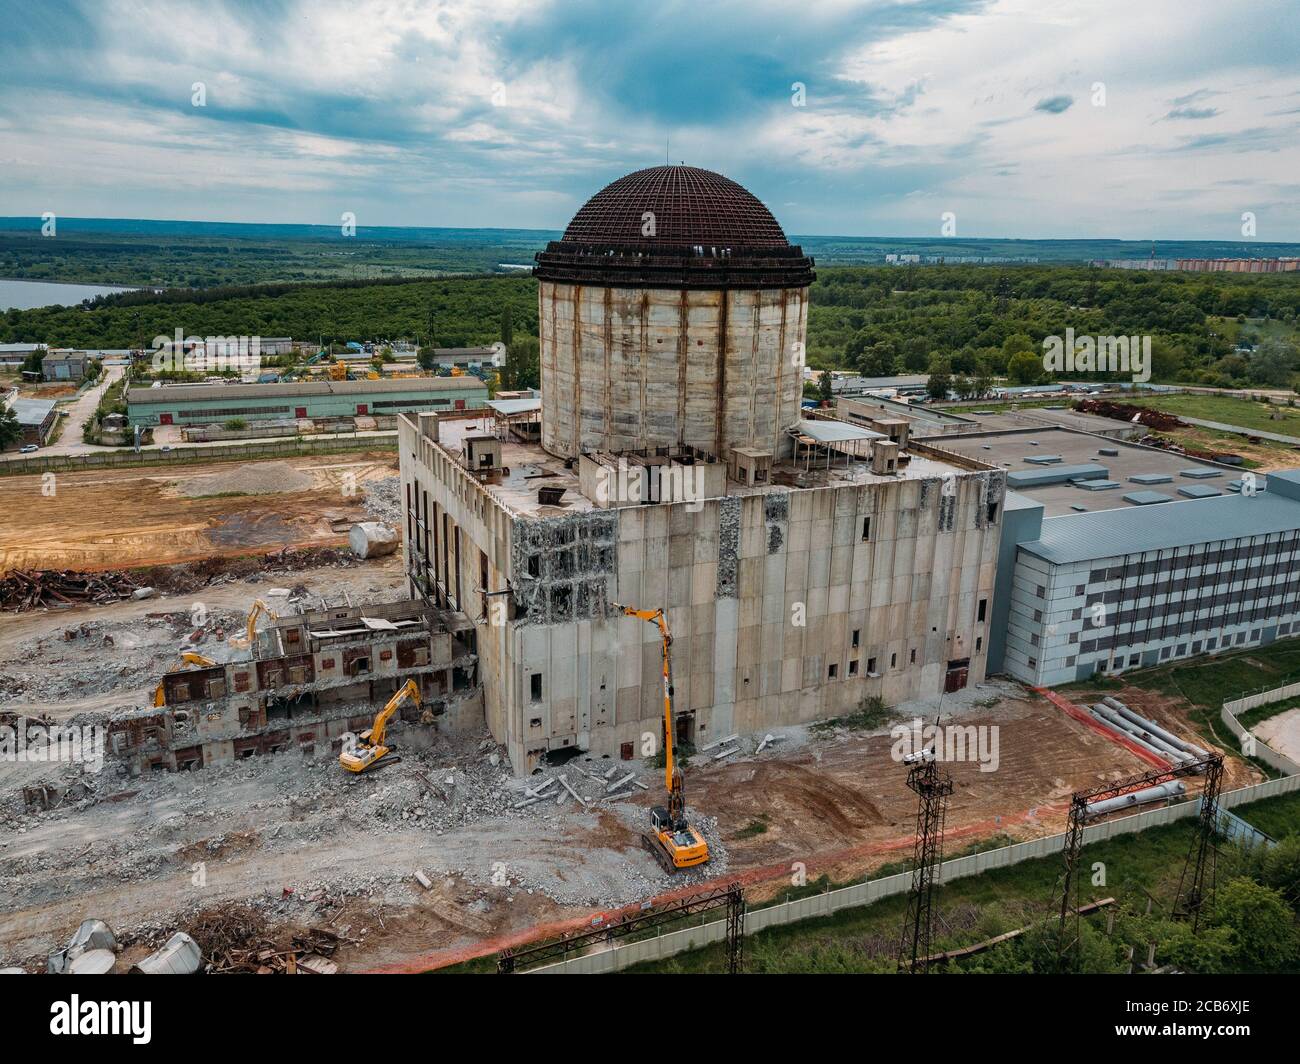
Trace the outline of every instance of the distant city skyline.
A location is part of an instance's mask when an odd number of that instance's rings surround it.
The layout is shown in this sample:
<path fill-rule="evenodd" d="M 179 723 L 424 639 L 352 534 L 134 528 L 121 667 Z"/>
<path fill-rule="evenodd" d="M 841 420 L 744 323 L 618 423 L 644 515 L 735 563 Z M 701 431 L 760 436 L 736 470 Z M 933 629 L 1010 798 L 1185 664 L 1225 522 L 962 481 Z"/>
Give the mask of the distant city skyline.
<path fill-rule="evenodd" d="M 720 171 L 754 191 L 791 234 L 938 239 L 947 216 L 958 238 L 1240 240 L 1262 243 L 1300 240 L 1300 32 L 1289 4 L 1266 0 L 1241 8 L 1195 0 L 1060 2 L 1056 0 L 938 0 L 808 3 L 649 3 L 342 0 L 208 3 L 54 0 L 36 5 L 0 0 L 0 214 L 335 225 L 350 211 L 359 226 L 561 229 L 587 197 L 625 172 L 670 160 Z"/>

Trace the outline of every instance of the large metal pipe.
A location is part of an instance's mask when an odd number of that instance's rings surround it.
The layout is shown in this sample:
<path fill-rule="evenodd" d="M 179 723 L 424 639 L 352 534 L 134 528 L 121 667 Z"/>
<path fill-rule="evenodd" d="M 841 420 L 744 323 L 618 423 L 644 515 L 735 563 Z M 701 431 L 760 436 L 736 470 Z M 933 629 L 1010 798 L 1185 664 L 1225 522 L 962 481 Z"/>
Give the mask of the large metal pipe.
<path fill-rule="evenodd" d="M 1191 761 L 1195 758 L 1186 751 L 1162 739 L 1158 736 L 1140 727 L 1109 707 L 1099 704 L 1096 708 L 1102 716 L 1131 737 L 1139 738 L 1154 748 L 1167 759 L 1172 759 L 1176 764 Z"/>
<path fill-rule="evenodd" d="M 1090 803 L 1086 806 L 1085 815 L 1090 818 L 1118 810 L 1176 797 L 1185 793 L 1187 787 L 1180 781 L 1175 780 L 1112 798 Z"/>
<path fill-rule="evenodd" d="M 1121 723 L 1122 718 L 1106 707 L 1099 704 L 1092 707 L 1094 717 L 1129 740 L 1165 762 L 1170 761 L 1172 756 L 1165 750 L 1155 746 L 1138 735 L 1130 728 Z M 1181 762 L 1174 758 L 1176 764 Z"/>
<path fill-rule="evenodd" d="M 1178 748 L 1186 751 L 1197 758 L 1203 758 L 1209 755 L 1207 751 L 1173 734 L 1135 712 L 1129 707 L 1123 703 L 1111 698 L 1104 698 L 1103 702 L 1113 708 L 1123 716 L 1147 731 L 1159 737 Z"/>

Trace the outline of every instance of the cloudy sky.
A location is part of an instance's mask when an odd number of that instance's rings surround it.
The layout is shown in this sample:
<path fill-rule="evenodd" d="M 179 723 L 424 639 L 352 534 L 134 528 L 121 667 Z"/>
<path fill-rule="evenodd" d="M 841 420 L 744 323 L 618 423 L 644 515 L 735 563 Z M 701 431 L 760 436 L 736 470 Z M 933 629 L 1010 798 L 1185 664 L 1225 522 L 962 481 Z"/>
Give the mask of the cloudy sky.
<path fill-rule="evenodd" d="M 943 212 L 956 213 L 958 236 L 1241 239 L 1241 213 L 1254 212 L 1259 240 L 1300 240 L 1300 35 L 1294 0 L 933 0 L 427 0 L 0 0 L 0 213 L 337 224 L 342 211 L 356 212 L 358 224 L 560 228 L 591 192 L 623 173 L 670 158 L 723 172 L 754 190 L 792 233 L 938 236 Z"/>

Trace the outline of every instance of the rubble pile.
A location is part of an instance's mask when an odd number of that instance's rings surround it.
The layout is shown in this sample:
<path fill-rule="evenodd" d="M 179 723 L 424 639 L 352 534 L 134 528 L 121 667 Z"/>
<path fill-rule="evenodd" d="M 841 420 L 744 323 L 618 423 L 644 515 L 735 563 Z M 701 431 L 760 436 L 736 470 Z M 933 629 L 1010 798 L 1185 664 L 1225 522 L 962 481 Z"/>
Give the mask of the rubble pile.
<path fill-rule="evenodd" d="M 401 498 L 401 477 L 393 476 L 365 482 L 365 493 L 364 506 L 368 513 L 390 525 L 401 527 L 403 522 L 403 510 Z"/>
<path fill-rule="evenodd" d="M 212 558 L 197 562 L 123 570 L 84 572 L 69 570 L 12 570 L 0 578 L 0 610 L 18 612 L 36 609 L 65 608 L 80 605 L 109 603 L 131 598 L 147 598 L 158 592 L 189 593 L 205 587 L 282 572 L 296 572 L 325 567 L 351 567 L 358 562 L 347 549 L 332 547 L 287 547 L 256 557 Z"/>
<path fill-rule="evenodd" d="M 176 663 L 176 656 L 183 650 L 197 649 L 213 659 L 228 660 L 233 653 L 225 641 L 228 635 L 238 631 L 246 619 L 233 611 L 214 609 L 205 611 L 200 620 L 186 610 L 160 611 L 123 621 L 94 620 L 60 629 L 47 635 L 6 645 L 0 661 L 0 705 L 12 703 L 68 703 L 97 695 L 120 696 L 124 705 L 139 703 L 139 689 L 155 681 Z"/>
<path fill-rule="evenodd" d="M 0 580 L 0 610 L 18 612 L 37 608 L 111 602 L 131 597 L 140 586 L 124 572 L 85 573 L 68 570 L 12 570 Z"/>
<path fill-rule="evenodd" d="M 1086 398 L 1079 401 L 1076 407 L 1079 411 L 1135 424 L 1141 424 L 1157 431 L 1169 431 L 1174 429 L 1187 427 L 1186 423 L 1176 416 L 1159 410 L 1140 407 L 1104 399 Z"/>
<path fill-rule="evenodd" d="M 215 974 L 235 973 L 268 974 L 335 974 L 338 965 L 331 959 L 341 943 L 353 941 L 328 929 L 312 927 L 304 931 L 289 931 L 273 936 L 263 915 L 249 906 L 235 905 L 220 909 L 204 910 L 188 923 L 188 933 L 199 946 L 207 972 Z"/>

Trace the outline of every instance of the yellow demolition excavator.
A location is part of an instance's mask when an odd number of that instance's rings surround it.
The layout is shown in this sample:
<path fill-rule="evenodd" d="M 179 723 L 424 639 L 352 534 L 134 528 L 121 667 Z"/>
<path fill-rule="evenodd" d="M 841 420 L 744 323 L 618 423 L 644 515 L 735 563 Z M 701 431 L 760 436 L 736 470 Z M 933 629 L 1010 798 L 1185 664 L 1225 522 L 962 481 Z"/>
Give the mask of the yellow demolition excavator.
<path fill-rule="evenodd" d="M 258 618 L 264 614 L 272 620 L 278 620 L 278 614 L 261 598 L 255 600 L 247 618 L 246 633 L 242 636 L 237 635 L 229 637 L 228 641 L 230 645 L 242 649 L 247 649 L 251 647 L 256 638 Z"/>
<path fill-rule="evenodd" d="M 668 807 L 654 806 L 650 813 L 652 831 L 642 835 L 643 845 L 668 873 L 702 865 L 709 860 L 708 846 L 702 835 L 687 822 L 681 767 L 675 764 L 673 754 L 673 687 L 670 651 L 672 638 L 663 609 L 643 610 L 615 603 L 614 607 L 626 615 L 657 625 L 661 636 L 664 707 L 665 781 L 668 794 Z"/>
<path fill-rule="evenodd" d="M 195 652 L 185 651 L 180 654 L 182 663 L 192 665 L 196 667 L 205 668 L 215 666 L 217 662 Z M 160 707 L 165 705 L 164 687 L 163 682 L 159 682 L 154 692 L 154 707 Z M 180 665 L 168 670 L 168 674 L 180 671 Z"/>
<path fill-rule="evenodd" d="M 361 733 L 353 747 L 345 746 L 338 761 L 344 769 L 354 773 L 359 773 L 371 768 L 399 762 L 401 757 L 389 756 L 394 748 L 386 744 L 386 728 L 392 717 L 405 702 L 412 700 L 417 707 L 421 704 L 420 688 L 414 679 L 409 679 L 376 716 L 372 726 Z"/>

